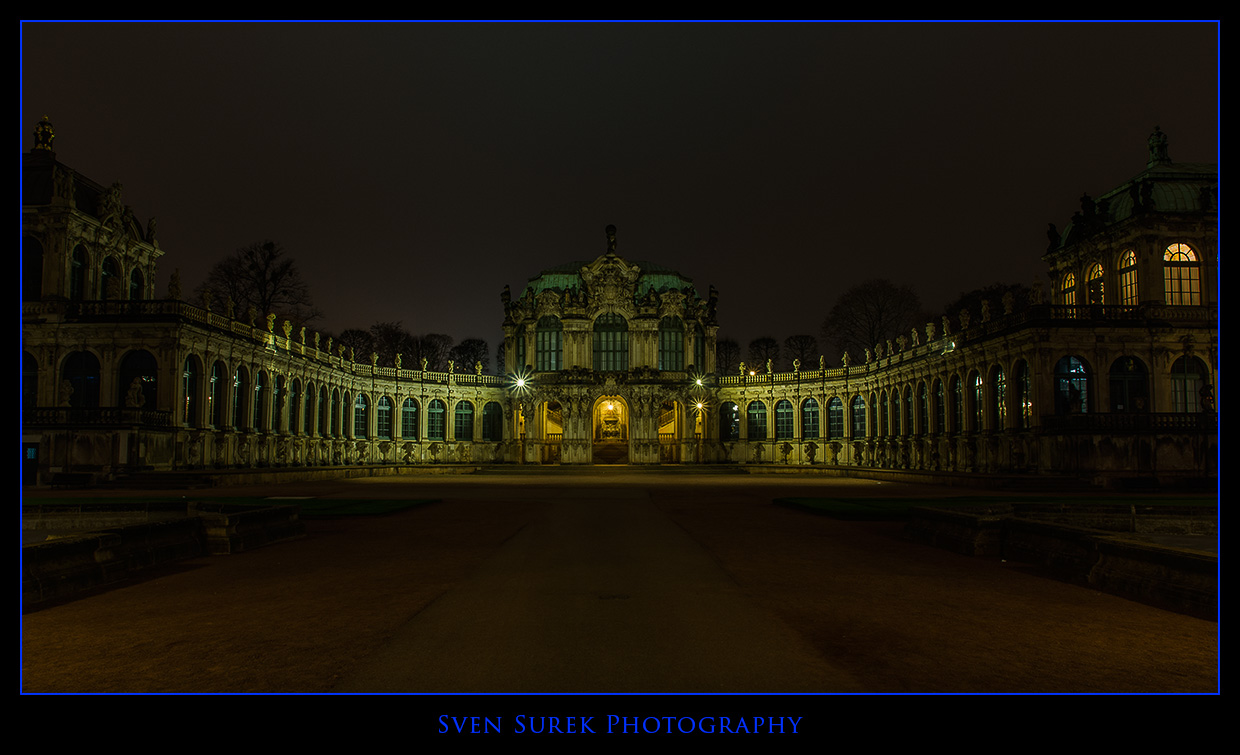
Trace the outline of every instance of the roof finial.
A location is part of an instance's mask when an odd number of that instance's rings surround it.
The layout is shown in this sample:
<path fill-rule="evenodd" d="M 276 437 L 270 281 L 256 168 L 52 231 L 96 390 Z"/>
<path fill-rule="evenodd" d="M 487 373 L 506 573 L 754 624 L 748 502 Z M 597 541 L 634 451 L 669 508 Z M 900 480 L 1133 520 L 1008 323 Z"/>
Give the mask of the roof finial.
<path fill-rule="evenodd" d="M 616 252 L 616 227 L 613 225 L 608 225 L 605 230 L 608 241 L 608 247 L 607 252 L 614 255 Z"/>
<path fill-rule="evenodd" d="M 34 133 L 35 139 L 34 150 L 40 150 L 53 151 L 52 143 L 55 137 L 54 127 L 46 115 L 37 124 Z"/>
<path fill-rule="evenodd" d="M 1149 161 L 1146 168 L 1161 164 L 1171 164 L 1168 154 L 1167 143 L 1167 138 L 1165 134 L 1161 132 L 1159 127 L 1156 125 L 1153 132 L 1149 137 L 1148 141 L 1149 153 Z"/>

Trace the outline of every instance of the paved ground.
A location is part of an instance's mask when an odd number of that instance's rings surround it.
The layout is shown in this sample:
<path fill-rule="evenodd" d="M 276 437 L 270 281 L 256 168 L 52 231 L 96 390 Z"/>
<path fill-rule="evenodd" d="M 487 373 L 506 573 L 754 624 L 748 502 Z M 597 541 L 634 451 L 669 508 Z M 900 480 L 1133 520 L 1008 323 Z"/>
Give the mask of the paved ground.
<path fill-rule="evenodd" d="M 395 515 L 310 522 L 306 539 L 232 556 L 192 560 L 139 582 L 23 616 L 23 690 L 51 691 L 768 692 L 1027 692 L 1216 691 L 1218 625 L 1048 579 L 1025 566 L 965 557 L 902 541 L 900 524 L 842 522 L 773 505 L 774 497 L 801 495 L 910 496 L 932 498 L 961 491 L 855 480 L 620 473 L 605 476 L 525 475 L 458 478 L 373 478 L 228 490 L 238 496 L 265 494 L 340 497 L 440 498 L 441 502 Z"/>

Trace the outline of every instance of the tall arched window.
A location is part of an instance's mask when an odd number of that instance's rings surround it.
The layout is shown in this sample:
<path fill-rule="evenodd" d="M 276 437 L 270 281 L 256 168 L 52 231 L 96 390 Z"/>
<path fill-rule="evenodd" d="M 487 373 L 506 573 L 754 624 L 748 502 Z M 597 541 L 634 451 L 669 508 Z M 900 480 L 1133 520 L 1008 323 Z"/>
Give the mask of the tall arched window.
<path fill-rule="evenodd" d="M 964 420 L 965 416 L 963 384 L 959 375 L 953 375 L 951 383 L 951 391 L 953 407 L 953 423 L 952 432 L 958 434 L 964 432 L 965 428 Z"/>
<path fill-rule="evenodd" d="M 901 403 L 903 410 L 903 419 L 901 429 L 901 435 L 907 437 L 913 435 L 913 394 L 911 388 L 906 386 L 903 390 L 903 395 Z"/>
<path fill-rule="evenodd" d="M 820 434 L 819 421 L 819 403 L 813 398 L 807 398 L 803 403 L 801 408 L 802 422 L 802 429 L 801 438 L 812 440 L 818 438 Z"/>
<path fill-rule="evenodd" d="M 300 429 L 303 434 L 308 436 L 312 433 L 314 421 L 314 404 L 315 390 L 312 383 L 308 381 L 304 386 L 303 397 L 303 404 Z"/>
<path fill-rule="evenodd" d="M 684 325 L 680 318 L 675 316 L 668 316 L 661 319 L 659 326 L 658 370 L 679 371 L 684 369 Z"/>
<path fill-rule="evenodd" d="M 889 417 L 890 411 L 888 395 L 886 391 L 881 391 L 879 399 L 879 405 L 877 429 L 878 436 L 887 436 L 889 433 Z"/>
<path fill-rule="evenodd" d="M 1071 306 L 1076 304 L 1076 285 L 1074 273 L 1067 273 L 1062 280 L 1060 288 L 1060 303 Z"/>
<path fill-rule="evenodd" d="M 942 434 L 946 432 L 946 398 L 942 379 L 935 379 L 935 407 L 936 425 L 934 429 L 934 434 Z"/>
<path fill-rule="evenodd" d="M 69 406 L 75 408 L 95 408 L 99 407 L 100 389 L 100 365 L 98 359 L 89 351 L 78 351 L 70 354 L 62 364 L 61 382 L 67 381 L 72 391 L 68 398 Z"/>
<path fill-rule="evenodd" d="M 500 404 L 493 401 L 484 405 L 482 419 L 482 440 L 486 442 L 498 442 L 503 440 L 503 412 Z"/>
<path fill-rule="evenodd" d="M 102 262 L 99 286 L 99 300 L 106 300 L 123 296 L 119 281 L 120 271 L 119 266 L 114 257 L 109 256 Z"/>
<path fill-rule="evenodd" d="M 358 393 L 353 403 L 353 437 L 358 438 L 364 438 L 368 437 L 369 402 L 364 394 Z"/>
<path fill-rule="evenodd" d="M 144 298 L 144 278 L 140 269 L 136 267 L 131 271 L 129 282 L 129 300 L 140 300 Z"/>
<path fill-rule="evenodd" d="M 291 383 L 288 399 L 289 409 L 289 432 L 292 434 L 298 434 L 302 432 L 302 423 L 304 422 L 302 410 L 301 383 L 299 379 L 294 378 Z"/>
<path fill-rule="evenodd" d="M 981 432 L 984 428 L 984 384 L 983 379 L 979 372 L 973 371 L 970 376 L 971 402 L 970 432 Z"/>
<path fill-rule="evenodd" d="M 1200 283 L 1200 261 L 1195 251 L 1186 245 L 1178 243 L 1168 246 L 1164 253 L 1164 282 L 1166 304 L 1176 306 L 1201 304 Z"/>
<path fill-rule="evenodd" d="M 775 409 L 776 420 L 775 435 L 775 439 L 780 440 L 785 440 L 795 438 L 795 428 L 794 407 L 788 400 L 784 399 L 777 402 Z"/>
<path fill-rule="evenodd" d="M 866 404 L 864 399 L 859 395 L 854 397 L 851 403 L 852 414 L 851 425 L 851 437 L 855 439 L 860 439 L 865 437 L 866 433 Z"/>
<path fill-rule="evenodd" d="M 1022 359 L 1016 366 L 1016 384 L 1018 412 L 1018 429 L 1028 429 L 1032 427 L 1033 410 L 1032 393 L 1032 382 L 1028 363 Z"/>
<path fill-rule="evenodd" d="M 925 435 L 929 433 L 929 394 L 927 385 L 924 381 L 919 384 L 918 393 L 918 424 L 916 430 L 916 434 L 920 436 Z"/>
<path fill-rule="evenodd" d="M 1101 263 L 1096 263 L 1089 268 L 1087 280 L 1089 304 L 1094 305 L 1101 305 L 1105 303 L 1104 298 L 1104 272 Z"/>
<path fill-rule="evenodd" d="M 1055 371 L 1055 398 L 1057 414 L 1069 414 L 1084 413 L 1088 411 L 1089 397 L 1088 382 L 1089 378 L 1088 369 L 1084 361 L 1077 356 L 1066 356 L 1057 363 Z"/>
<path fill-rule="evenodd" d="M 1148 373 L 1141 359 L 1130 356 L 1122 356 L 1112 364 L 1109 373 L 1109 387 L 1111 411 L 1118 413 L 1148 412 Z"/>
<path fill-rule="evenodd" d="M 548 314 L 539 320 L 536 327 L 536 370 L 541 371 L 559 371 L 562 367 L 562 322 L 556 317 Z"/>
<path fill-rule="evenodd" d="M 382 396 L 377 402 L 376 407 L 376 437 L 381 440 L 392 440 L 392 403 L 386 396 Z"/>
<path fill-rule="evenodd" d="M 197 358 L 191 355 L 186 360 L 183 367 L 182 384 L 182 423 L 189 428 L 199 425 L 199 409 L 198 388 L 199 372 Z"/>
<path fill-rule="evenodd" d="M 418 408 L 417 403 L 411 398 L 407 398 L 402 405 L 401 426 L 401 435 L 402 439 L 415 441 L 418 440 L 418 418 L 417 414 Z"/>
<path fill-rule="evenodd" d="M 842 400 L 838 397 L 834 397 L 828 401 L 828 437 L 831 439 L 839 439 L 844 437 L 844 408 Z"/>
<path fill-rule="evenodd" d="M 764 403 L 760 401 L 753 401 L 748 405 L 747 416 L 747 430 L 748 440 L 764 440 L 766 437 L 767 411 Z"/>
<path fill-rule="evenodd" d="M 248 406 L 248 399 L 249 385 L 248 372 L 244 366 L 238 366 L 233 377 L 233 390 L 230 423 L 233 428 L 242 428 L 247 427 L 245 414 L 245 410 Z"/>
<path fill-rule="evenodd" d="M 739 440 L 740 436 L 740 415 L 738 405 L 732 402 L 724 402 L 720 408 L 720 439 L 724 442 L 733 442 Z"/>
<path fill-rule="evenodd" d="M 1121 258 L 1118 272 L 1120 282 L 1121 304 L 1128 306 L 1136 306 L 1139 302 L 1139 297 L 1136 258 L 1133 250 L 1127 250 Z"/>
<path fill-rule="evenodd" d="M 330 414 L 331 432 L 331 436 L 337 438 L 341 437 L 341 424 L 342 420 L 341 411 L 341 402 L 339 389 L 333 389 L 331 396 Z"/>
<path fill-rule="evenodd" d="M 434 399 L 429 403 L 427 413 L 428 424 L 427 439 L 433 441 L 444 441 L 446 437 L 446 408 L 443 402 L 437 399 Z"/>
<path fill-rule="evenodd" d="M 454 417 L 454 438 L 458 441 L 473 441 L 474 414 L 474 409 L 471 402 L 462 400 L 456 405 Z"/>
<path fill-rule="evenodd" d="M 1172 367 L 1170 378 L 1172 392 L 1172 412 L 1197 413 L 1210 409 L 1204 399 L 1208 399 L 1208 371 L 1200 359 L 1192 356 L 1184 356 L 1176 360 Z"/>
<path fill-rule="evenodd" d="M 226 425 L 225 410 L 227 397 L 226 388 L 226 369 L 224 363 L 216 361 L 212 367 L 208 396 L 210 416 L 213 427 L 220 429 Z"/>
<path fill-rule="evenodd" d="M 594 323 L 593 336 L 593 368 L 597 371 L 628 371 L 628 324 L 623 316 L 613 313 L 599 315 Z"/>
<path fill-rule="evenodd" d="M 994 430 L 999 431 L 1006 428 L 1006 410 L 1007 406 L 1006 391 L 1006 381 L 1004 372 L 1001 367 L 996 366 L 991 373 L 992 404 L 991 409 L 994 425 Z"/>
<path fill-rule="evenodd" d="M 253 400 L 254 404 L 252 415 L 254 419 L 254 429 L 259 430 L 267 430 L 268 413 L 267 409 L 268 389 L 268 377 L 265 371 L 260 371 L 256 376 Z"/>
<path fill-rule="evenodd" d="M 324 437 L 329 434 L 331 426 L 330 408 L 331 406 L 325 386 L 321 386 L 319 391 L 318 424 L 317 433 L 319 437 Z"/>

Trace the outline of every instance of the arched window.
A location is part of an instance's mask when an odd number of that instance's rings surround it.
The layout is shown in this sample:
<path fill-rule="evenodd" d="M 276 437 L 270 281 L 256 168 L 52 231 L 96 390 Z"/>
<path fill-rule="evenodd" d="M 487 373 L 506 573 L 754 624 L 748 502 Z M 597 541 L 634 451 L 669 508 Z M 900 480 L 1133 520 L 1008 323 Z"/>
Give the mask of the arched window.
<path fill-rule="evenodd" d="M 819 403 L 813 398 L 808 398 L 802 404 L 801 410 L 802 422 L 802 438 L 807 439 L 816 439 L 820 436 L 819 419 Z"/>
<path fill-rule="evenodd" d="M 739 440 L 740 436 L 740 424 L 739 409 L 738 405 L 732 402 L 724 402 L 720 408 L 720 440 L 724 442 L 733 442 Z"/>
<path fill-rule="evenodd" d="M 882 391 L 879 397 L 879 406 L 877 428 L 877 435 L 886 437 L 889 433 L 889 415 L 890 411 L 888 395 L 886 391 Z"/>
<path fill-rule="evenodd" d="M 474 409 L 472 403 L 462 400 L 456 406 L 454 416 L 454 438 L 458 441 L 473 441 L 474 414 Z"/>
<path fill-rule="evenodd" d="M 1181 357 L 1173 364 L 1170 377 L 1172 398 L 1172 412 L 1196 413 L 1212 409 L 1208 371 L 1200 359 L 1192 356 Z"/>
<path fill-rule="evenodd" d="M 1033 413 L 1032 390 L 1032 382 L 1028 363 L 1022 359 L 1016 366 L 1016 384 L 1018 411 L 1018 429 L 1028 429 L 1032 427 Z"/>
<path fill-rule="evenodd" d="M 1102 305 L 1105 303 L 1104 298 L 1104 272 L 1101 263 L 1095 263 L 1088 271 L 1087 281 L 1089 301 L 1090 305 Z"/>
<path fill-rule="evenodd" d="M 341 402 L 339 389 L 333 389 L 331 396 L 330 411 L 330 419 L 331 437 L 341 437 Z"/>
<path fill-rule="evenodd" d="M 963 384 L 959 375 L 953 375 L 951 383 L 951 389 L 953 408 L 953 423 L 952 432 L 956 434 L 964 432 L 965 426 L 964 420 L 965 416 Z"/>
<path fill-rule="evenodd" d="M 36 239 L 26 235 L 23 239 L 22 262 L 22 273 L 23 277 L 22 290 L 23 301 L 37 301 L 41 300 L 44 254 L 42 244 Z"/>
<path fill-rule="evenodd" d="M 901 403 L 903 407 L 903 417 L 901 429 L 901 435 L 907 437 L 913 435 L 913 394 L 911 388 L 906 386 L 903 390 L 903 395 Z"/>
<path fill-rule="evenodd" d="M 795 438 L 795 428 L 794 407 L 788 400 L 784 399 L 777 402 L 775 409 L 776 420 L 775 435 L 775 440 L 785 440 Z"/>
<path fill-rule="evenodd" d="M 341 418 L 342 425 L 340 437 L 349 438 L 354 436 L 354 413 L 350 411 L 350 407 L 354 407 L 355 403 L 351 396 L 349 391 L 343 392 L 342 403 L 343 412 Z M 363 426 L 362 433 L 364 438 L 365 427 Z"/>
<path fill-rule="evenodd" d="M 658 370 L 679 371 L 684 369 L 684 326 L 680 318 L 675 316 L 667 316 L 660 320 L 659 331 Z"/>
<path fill-rule="evenodd" d="M 1121 258 L 1118 272 L 1119 276 L 1121 297 L 1121 304 L 1128 306 L 1136 306 L 1139 302 L 1139 297 L 1136 259 L 1134 251 L 1128 249 Z"/>
<path fill-rule="evenodd" d="M 197 359 L 192 355 L 186 359 L 183 367 L 182 384 L 182 423 L 188 427 L 196 427 L 199 423 L 199 409 L 198 388 L 199 373 Z"/>
<path fill-rule="evenodd" d="M 136 267 L 131 271 L 129 282 L 129 300 L 140 300 L 144 298 L 144 278 L 140 269 Z"/>
<path fill-rule="evenodd" d="M 118 382 L 118 394 L 117 406 L 130 408 L 132 402 L 140 396 L 137 402 L 140 406 L 131 408 L 156 409 L 157 392 L 156 387 L 158 368 L 155 357 L 149 352 L 144 350 L 130 351 L 122 360 L 119 367 Z"/>
<path fill-rule="evenodd" d="M 864 399 L 859 395 L 854 397 L 851 403 L 852 412 L 851 429 L 851 437 L 855 439 L 865 438 L 866 432 L 866 404 Z"/>
<path fill-rule="evenodd" d="M 376 418 L 377 422 L 376 437 L 382 440 L 392 440 L 392 403 L 386 396 L 382 396 L 377 402 L 376 407 Z"/>
<path fill-rule="evenodd" d="M 292 382 L 288 398 L 289 406 L 289 431 L 293 434 L 303 433 L 302 424 L 304 422 L 302 408 L 301 385 L 300 380 L 295 378 Z"/>
<path fill-rule="evenodd" d="M 747 416 L 747 432 L 748 440 L 764 440 L 766 437 L 766 408 L 764 403 L 760 401 L 753 401 L 748 405 Z"/>
<path fill-rule="evenodd" d="M 369 403 L 367 398 L 364 394 L 358 393 L 353 404 L 353 437 L 358 438 L 364 438 L 368 437 L 369 419 Z"/>
<path fill-rule="evenodd" d="M 314 419 L 314 404 L 315 390 L 312 383 L 308 381 L 304 387 L 302 402 L 303 403 L 300 429 L 302 433 L 307 436 L 312 434 Z"/>
<path fill-rule="evenodd" d="M 317 433 L 319 437 L 324 437 L 329 434 L 331 425 L 330 410 L 331 404 L 328 398 L 326 387 L 322 386 L 319 391 L 318 422 Z"/>
<path fill-rule="evenodd" d="M 1148 372 L 1141 359 L 1130 356 L 1122 356 L 1112 364 L 1109 373 L 1110 411 L 1118 413 L 1136 413 L 1148 411 Z"/>
<path fill-rule="evenodd" d="M 981 374 L 975 371 L 970 374 L 969 382 L 971 387 L 971 399 L 970 432 L 981 432 L 984 428 L 984 382 Z"/>
<path fill-rule="evenodd" d="M 1200 283 L 1200 263 L 1196 252 L 1186 245 L 1178 243 L 1168 246 L 1164 253 L 1164 283 L 1166 304 L 1176 306 L 1201 304 Z"/>
<path fill-rule="evenodd" d="M 79 301 L 84 298 L 86 287 L 85 277 L 86 273 L 86 253 L 82 245 L 76 245 L 70 258 L 69 281 L 69 298 L 74 301 Z"/>
<path fill-rule="evenodd" d="M 91 353 L 84 350 L 70 353 L 62 365 L 61 382 L 68 381 L 71 391 L 68 400 L 69 406 L 75 408 L 95 408 L 99 407 L 100 387 L 100 365 L 97 358 Z"/>
<path fill-rule="evenodd" d="M 833 397 L 828 403 L 828 438 L 833 439 L 839 439 L 844 437 L 844 408 L 842 400 L 838 397 Z"/>
<path fill-rule="evenodd" d="M 541 371 L 557 371 L 561 369 L 562 363 L 562 324 L 556 316 L 546 315 L 538 321 L 536 329 L 536 370 Z"/>
<path fill-rule="evenodd" d="M 935 407 L 936 425 L 934 429 L 934 434 L 942 434 L 946 432 L 946 400 L 943 382 L 941 379 L 935 379 Z"/>
<path fill-rule="evenodd" d="M 427 438 L 432 441 L 444 441 L 446 430 L 446 408 L 443 402 L 437 399 L 433 399 L 428 406 L 428 425 Z"/>
<path fill-rule="evenodd" d="M 503 440 L 503 412 L 500 404 L 493 401 L 484 405 L 482 420 L 482 440 L 486 442 L 498 442 Z"/>
<path fill-rule="evenodd" d="M 919 384 L 918 395 L 918 424 L 915 433 L 919 436 L 925 435 L 929 433 L 929 394 L 927 385 L 924 381 Z"/>
<path fill-rule="evenodd" d="M 991 373 L 992 404 L 991 409 L 994 425 L 993 429 L 997 431 L 1005 429 L 1006 425 L 1006 410 L 1007 406 L 1006 391 L 1006 379 L 1002 367 L 996 366 Z"/>
<path fill-rule="evenodd" d="M 593 337 L 593 368 L 597 371 L 627 371 L 629 350 L 628 341 L 628 325 L 624 317 L 618 314 L 608 313 L 599 316 L 594 322 Z"/>
<path fill-rule="evenodd" d="M 224 415 L 227 397 L 226 390 L 226 369 L 224 363 L 216 361 L 212 367 L 208 396 L 210 414 L 212 426 L 218 429 L 226 426 L 226 419 Z"/>
<path fill-rule="evenodd" d="M 1066 356 L 1057 363 L 1055 370 L 1055 401 L 1057 414 L 1069 414 L 1084 413 L 1088 411 L 1089 398 L 1088 381 L 1089 377 L 1086 363 L 1077 356 Z"/>
<path fill-rule="evenodd" d="M 262 431 L 268 429 L 268 377 L 266 372 L 260 370 L 256 376 L 253 400 L 254 404 L 252 415 L 254 419 L 254 429 Z"/>
<path fill-rule="evenodd" d="M 418 407 L 416 402 L 411 398 L 407 398 L 402 405 L 401 426 L 401 435 L 402 439 L 415 441 L 418 440 Z"/>
<path fill-rule="evenodd" d="M 113 257 L 109 256 L 102 262 L 99 286 L 99 300 L 105 300 L 122 297 L 119 280 L 120 272 L 119 265 Z"/>
<path fill-rule="evenodd" d="M 1076 285 L 1074 273 L 1067 273 L 1062 280 L 1060 288 L 1060 303 L 1071 306 L 1076 304 Z"/>
<path fill-rule="evenodd" d="M 244 366 L 238 366 L 233 377 L 233 390 L 230 423 L 233 428 L 241 428 L 246 427 L 244 411 L 247 407 L 249 385 L 248 374 Z"/>

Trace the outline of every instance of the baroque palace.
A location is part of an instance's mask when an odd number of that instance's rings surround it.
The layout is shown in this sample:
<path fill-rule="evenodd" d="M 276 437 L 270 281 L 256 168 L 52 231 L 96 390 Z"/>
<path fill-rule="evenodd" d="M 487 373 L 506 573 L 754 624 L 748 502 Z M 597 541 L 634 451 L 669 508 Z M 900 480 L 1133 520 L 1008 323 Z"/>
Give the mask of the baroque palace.
<path fill-rule="evenodd" d="M 269 313 L 218 312 L 184 301 L 177 277 L 162 296 L 155 291 L 156 265 L 163 252 L 152 220 L 144 226 L 122 199 L 120 186 L 104 187 L 57 161 L 50 122 L 42 121 L 24 158 L 22 420 L 25 484 L 51 484 L 60 476 L 101 480 L 132 471 L 204 468 L 462 463 L 655 464 L 725 463 L 799 466 L 862 473 L 867 469 L 1018 475 L 1067 474 L 1101 483 L 1121 476 L 1168 481 L 1216 477 L 1217 427 L 1213 388 L 1217 378 L 1217 171 L 1213 165 L 1171 163 L 1162 133 L 1151 135 L 1149 162 L 1132 180 L 1096 199 L 1087 198 L 1061 234 L 1052 227 L 1046 255 L 1051 293 L 1018 308 L 1009 297 L 920 328 L 831 366 L 797 364 L 791 372 L 716 373 L 716 291 L 702 298 L 690 279 L 666 268 L 617 256 L 614 226 L 601 256 L 551 268 L 532 278 L 518 295 L 504 289 L 505 376 L 429 371 L 354 355 Z"/>

